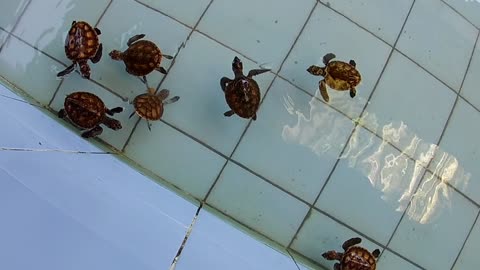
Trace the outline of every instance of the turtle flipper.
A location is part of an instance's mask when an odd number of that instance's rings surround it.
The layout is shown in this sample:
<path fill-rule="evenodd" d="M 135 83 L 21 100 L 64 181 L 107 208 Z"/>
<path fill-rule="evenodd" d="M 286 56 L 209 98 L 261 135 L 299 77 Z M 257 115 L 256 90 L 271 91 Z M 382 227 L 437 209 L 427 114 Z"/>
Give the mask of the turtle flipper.
<path fill-rule="evenodd" d="M 161 56 L 165 57 L 165 58 L 170 60 L 174 58 L 173 56 L 164 54 Z"/>
<path fill-rule="evenodd" d="M 356 96 L 356 87 L 355 89 L 354 87 L 350 89 L 350 97 L 353 98 Z"/>
<path fill-rule="evenodd" d="M 380 254 L 380 250 L 379 249 L 375 249 L 372 253 L 372 255 L 376 258 L 378 258 Z"/>
<path fill-rule="evenodd" d="M 252 118 L 253 122 L 254 121 L 257 119 L 257 115 L 255 113 Z"/>
<path fill-rule="evenodd" d="M 143 83 L 146 85 L 147 89 L 150 88 L 148 84 L 148 82 L 146 76 L 141 76 L 143 77 L 138 77 L 141 81 Z"/>
<path fill-rule="evenodd" d="M 66 113 L 64 109 L 63 109 L 62 109 L 58 111 L 58 117 L 63 119 L 64 117 L 65 119 Z"/>
<path fill-rule="evenodd" d="M 341 270 L 340 265 L 341 267 L 340 263 L 335 263 L 334 266 L 334 270 Z"/>
<path fill-rule="evenodd" d="M 357 237 L 354 238 L 352 238 L 348 240 L 343 243 L 342 247 L 345 251 L 350 247 L 354 245 L 356 245 L 362 242 L 361 238 Z"/>
<path fill-rule="evenodd" d="M 233 115 L 234 115 L 234 111 L 232 110 L 226 112 L 225 111 L 224 116 L 229 117 Z"/>
<path fill-rule="evenodd" d="M 328 65 L 328 64 L 332 59 L 336 58 L 336 55 L 332 53 L 326 53 L 328 54 L 324 55 L 323 59 L 323 63 L 326 65 Z"/>
<path fill-rule="evenodd" d="M 107 114 L 112 116 L 116 113 L 120 113 L 124 110 L 123 109 L 122 107 L 116 107 L 108 110 L 107 108 L 106 112 Z"/>
<path fill-rule="evenodd" d="M 103 128 L 99 126 L 97 126 L 87 131 L 82 133 L 81 136 L 84 138 L 90 138 L 95 137 L 103 133 Z"/>
<path fill-rule="evenodd" d="M 179 96 L 175 96 L 167 100 L 164 100 L 163 104 L 170 104 L 178 101 L 180 98 Z"/>
<path fill-rule="evenodd" d="M 252 78 L 254 76 L 270 71 L 270 69 L 252 69 L 254 70 L 250 70 L 247 76 L 247 77 Z"/>
<path fill-rule="evenodd" d="M 350 60 L 349 63 L 351 65 L 354 67 L 356 67 L 356 62 L 354 60 Z"/>
<path fill-rule="evenodd" d="M 328 103 L 329 101 L 329 97 L 326 86 L 325 80 L 321 80 L 319 84 L 319 88 L 321 96 L 323 97 L 324 101 Z"/>
<path fill-rule="evenodd" d="M 102 43 L 100 43 L 97 51 L 94 57 L 92 58 L 91 59 L 92 63 L 98 63 L 100 60 L 102 56 L 103 47 Z"/>
<path fill-rule="evenodd" d="M 94 28 L 94 29 L 97 34 L 97 35 L 101 35 L 101 32 L 98 28 Z"/>
<path fill-rule="evenodd" d="M 139 34 L 137 35 L 136 35 L 132 37 L 127 41 L 127 45 L 130 46 L 131 46 L 131 44 L 138 40 L 143 38 L 144 36 L 145 38 L 145 34 Z"/>
<path fill-rule="evenodd" d="M 166 75 L 167 73 L 167 72 L 163 67 L 159 67 L 155 69 L 161 73 Z"/>
<path fill-rule="evenodd" d="M 68 67 L 64 70 L 58 73 L 57 72 L 57 77 L 62 77 L 72 72 L 73 72 L 73 71 L 75 67 L 75 63 L 74 63 Z"/>
<path fill-rule="evenodd" d="M 222 77 L 224 78 L 221 78 L 220 83 L 222 89 L 224 92 L 228 83 L 232 82 L 232 80 L 226 77 Z"/>

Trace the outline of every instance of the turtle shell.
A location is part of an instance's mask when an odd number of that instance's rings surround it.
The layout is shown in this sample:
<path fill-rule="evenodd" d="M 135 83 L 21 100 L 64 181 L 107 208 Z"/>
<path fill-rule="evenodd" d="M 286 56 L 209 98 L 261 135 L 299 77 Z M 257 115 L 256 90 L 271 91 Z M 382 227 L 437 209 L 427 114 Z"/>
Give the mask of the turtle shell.
<path fill-rule="evenodd" d="M 361 247 L 353 246 L 348 249 L 344 254 L 341 261 L 341 270 L 376 270 L 376 260 L 374 256 L 367 250 Z"/>
<path fill-rule="evenodd" d="M 86 22 L 81 21 L 73 23 L 66 38 L 65 43 L 65 52 L 68 58 L 74 61 L 85 59 L 89 59 L 95 56 L 99 47 L 99 39 L 95 29 Z"/>
<path fill-rule="evenodd" d="M 101 99 L 97 96 L 91 93 L 87 92 L 75 92 L 70 94 L 65 98 L 64 105 L 65 111 L 68 117 L 74 124 L 80 128 L 89 129 L 97 126 L 102 123 L 105 117 L 106 111 L 105 105 Z"/>
<path fill-rule="evenodd" d="M 158 67 L 159 67 L 161 62 L 162 54 L 159 48 L 153 42 L 146 40 L 140 40 L 135 42 L 124 52 L 123 59 L 126 66 L 128 72 L 133 75 L 138 76 L 143 76 L 148 74 Z"/>
<path fill-rule="evenodd" d="M 256 81 L 250 78 L 244 76 L 234 80 L 227 85 L 225 91 L 225 98 L 227 103 L 232 110 L 239 116 L 243 118 L 249 118 L 253 117 L 256 113 L 259 107 L 261 97 L 259 87 Z"/>
<path fill-rule="evenodd" d="M 133 102 L 136 113 L 141 117 L 148 120 L 159 120 L 163 114 L 164 108 L 162 99 L 158 96 L 147 93 L 136 96 Z"/>
<path fill-rule="evenodd" d="M 327 65 L 326 70 L 327 75 L 326 80 L 327 84 L 332 88 L 338 90 L 348 90 L 353 87 L 357 86 L 361 81 L 361 76 L 357 69 L 353 66 L 347 63 L 340 61 L 332 61 Z"/>

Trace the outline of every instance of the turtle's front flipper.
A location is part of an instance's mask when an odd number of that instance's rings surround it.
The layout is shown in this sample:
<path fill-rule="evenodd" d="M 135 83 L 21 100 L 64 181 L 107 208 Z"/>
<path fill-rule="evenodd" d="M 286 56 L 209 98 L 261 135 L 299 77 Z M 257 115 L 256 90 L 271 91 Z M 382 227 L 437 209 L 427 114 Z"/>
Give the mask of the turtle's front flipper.
<path fill-rule="evenodd" d="M 222 90 L 225 91 L 227 84 L 229 84 L 232 80 L 226 77 L 222 77 L 224 78 L 221 78 L 220 83 Z"/>
<path fill-rule="evenodd" d="M 94 57 L 92 58 L 91 59 L 92 63 L 98 63 L 100 60 L 102 56 L 103 47 L 102 43 L 100 43 L 97 51 Z"/>
<path fill-rule="evenodd" d="M 106 113 L 112 116 L 116 113 L 120 113 L 124 110 L 123 109 L 122 107 L 116 107 L 108 110 L 107 108 Z"/>
<path fill-rule="evenodd" d="M 351 88 L 350 90 L 350 94 L 351 98 L 354 98 L 356 95 L 356 88 Z"/>
<path fill-rule="evenodd" d="M 343 243 L 342 247 L 345 251 L 350 247 L 354 245 L 356 245 L 362 242 L 361 238 L 357 237 L 354 238 L 352 238 L 348 240 Z"/>
<path fill-rule="evenodd" d="M 175 96 L 169 99 L 165 100 L 164 100 L 163 104 L 170 104 L 178 101 L 180 98 L 179 96 Z"/>
<path fill-rule="evenodd" d="M 351 65 L 354 67 L 356 67 L 356 62 L 354 60 L 350 60 L 349 63 Z"/>
<path fill-rule="evenodd" d="M 254 121 L 257 119 L 257 115 L 255 113 L 252 118 L 253 122 Z"/>
<path fill-rule="evenodd" d="M 163 67 L 159 67 L 155 69 L 161 73 L 166 75 L 167 73 L 167 72 Z"/>
<path fill-rule="evenodd" d="M 81 134 L 82 137 L 85 138 L 90 138 L 95 137 L 103 133 L 103 128 L 99 126 L 96 126 L 96 127 Z"/>
<path fill-rule="evenodd" d="M 224 116 L 229 117 L 233 115 L 234 115 L 234 111 L 232 110 L 226 112 L 225 111 Z"/>
<path fill-rule="evenodd" d="M 164 54 L 161 56 L 165 57 L 165 58 L 170 60 L 174 58 L 173 56 Z"/>
<path fill-rule="evenodd" d="M 75 67 L 75 63 L 72 64 L 72 65 L 68 67 L 64 70 L 58 73 L 57 72 L 57 77 L 62 77 L 72 72 L 73 72 L 73 71 Z"/>
<path fill-rule="evenodd" d="M 341 270 L 340 265 L 341 267 L 340 263 L 335 263 L 334 266 L 334 270 Z"/>
<path fill-rule="evenodd" d="M 328 104 L 329 100 L 329 94 L 328 96 L 325 80 L 321 80 L 319 84 L 319 88 L 321 96 L 322 96 L 326 103 L 327 102 Z"/>
<path fill-rule="evenodd" d="M 144 36 L 145 38 L 145 34 L 138 34 L 140 35 L 136 35 L 132 37 L 127 41 L 127 45 L 130 46 L 131 46 L 131 44 L 138 40 L 143 38 Z"/>
<path fill-rule="evenodd" d="M 270 71 L 270 69 L 252 69 L 254 70 L 250 70 L 247 76 L 247 77 L 252 78 L 254 76 Z"/>
<path fill-rule="evenodd" d="M 58 111 L 58 117 L 63 119 L 64 117 L 65 119 L 66 114 L 64 109 L 62 109 Z"/>
<path fill-rule="evenodd" d="M 372 253 L 372 255 L 376 258 L 378 258 L 380 254 L 380 250 L 379 249 L 375 249 Z"/>
<path fill-rule="evenodd" d="M 328 54 L 324 55 L 323 59 L 323 63 L 326 65 L 328 65 L 329 62 L 336 57 L 336 55 L 332 53 L 326 53 Z"/>

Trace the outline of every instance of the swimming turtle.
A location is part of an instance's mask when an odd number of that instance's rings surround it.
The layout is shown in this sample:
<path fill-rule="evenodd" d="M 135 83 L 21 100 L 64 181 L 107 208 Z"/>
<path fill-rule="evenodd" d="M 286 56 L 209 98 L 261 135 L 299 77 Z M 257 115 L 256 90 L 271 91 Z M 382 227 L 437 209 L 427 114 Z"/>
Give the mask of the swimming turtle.
<path fill-rule="evenodd" d="M 70 29 L 65 40 L 65 51 L 67 58 L 73 61 L 72 65 L 57 74 L 57 77 L 61 77 L 71 73 L 74 69 L 76 64 L 78 64 L 80 68 L 80 72 L 83 78 L 90 79 L 90 68 L 87 61 L 91 60 L 93 64 L 99 62 L 102 56 L 102 52 L 103 48 L 102 43 L 99 42 L 99 36 L 101 32 L 98 28 L 94 28 L 86 22 L 82 21 L 77 22 L 73 21 Z"/>
<path fill-rule="evenodd" d="M 220 83 L 225 95 L 225 99 L 231 109 L 223 114 L 228 117 L 229 117 L 235 114 L 243 118 L 251 118 L 256 121 L 256 113 L 260 104 L 261 96 L 259 87 L 257 83 L 252 77 L 269 71 L 271 69 L 251 69 L 246 77 L 243 73 L 243 64 L 239 58 L 235 57 L 232 63 L 232 69 L 235 76 L 233 80 L 226 77 L 221 78 Z"/>
<path fill-rule="evenodd" d="M 161 90 L 157 95 L 154 88 L 148 88 L 148 92 L 140 95 L 136 96 L 133 103 L 135 110 L 129 117 L 130 119 L 135 113 L 144 119 L 147 120 L 147 125 L 150 131 L 152 127 L 148 121 L 151 120 L 153 121 L 158 120 L 162 117 L 164 110 L 164 105 L 176 102 L 181 98 L 179 96 L 175 96 L 169 99 L 166 98 L 170 95 L 170 91 L 166 89 Z"/>
<path fill-rule="evenodd" d="M 58 112 L 58 117 L 66 119 L 81 130 L 87 130 L 80 135 L 85 138 L 95 137 L 101 134 L 104 131 L 100 125 L 101 123 L 114 130 L 118 130 L 123 127 L 119 121 L 109 117 L 107 115 L 113 116 L 115 113 L 119 113 L 123 111 L 123 107 L 118 107 L 111 109 L 107 109 L 103 101 L 99 97 L 92 93 L 86 92 L 75 92 L 66 96 L 64 103 L 64 108 Z"/>
<path fill-rule="evenodd" d="M 344 62 L 340 61 L 330 61 L 336 57 L 334 53 L 327 53 L 323 58 L 323 62 L 325 65 L 325 67 L 321 67 L 313 65 L 306 70 L 311 74 L 317 76 L 322 76 L 325 78 L 319 82 L 319 86 L 320 92 L 325 102 L 329 102 L 329 94 L 328 96 L 326 85 L 335 90 L 341 91 L 350 90 L 350 95 L 352 98 L 356 96 L 356 86 L 358 86 L 361 81 L 361 76 L 359 72 L 356 68 L 356 64 L 354 60 L 350 60 L 349 63 Z"/>
<path fill-rule="evenodd" d="M 325 259 L 330 260 L 337 260 L 341 262 L 334 264 L 334 270 L 376 270 L 376 260 L 380 254 L 380 250 L 376 249 L 371 253 L 364 248 L 357 246 L 361 241 L 361 239 L 357 237 L 348 240 L 344 242 L 342 246 L 344 253 L 337 252 L 332 250 L 324 253 L 322 255 Z"/>
<path fill-rule="evenodd" d="M 123 52 L 116 50 L 112 50 L 109 54 L 112 59 L 118 61 L 123 61 L 126 67 L 126 71 L 130 74 L 137 76 L 146 84 L 146 75 L 150 73 L 154 70 L 156 70 L 164 74 L 168 74 L 164 68 L 160 66 L 162 58 L 163 56 L 167 59 L 173 59 L 173 56 L 163 54 L 154 42 L 147 40 L 140 40 L 145 37 L 145 34 L 140 34 L 132 37 L 127 41 L 128 48 Z"/>

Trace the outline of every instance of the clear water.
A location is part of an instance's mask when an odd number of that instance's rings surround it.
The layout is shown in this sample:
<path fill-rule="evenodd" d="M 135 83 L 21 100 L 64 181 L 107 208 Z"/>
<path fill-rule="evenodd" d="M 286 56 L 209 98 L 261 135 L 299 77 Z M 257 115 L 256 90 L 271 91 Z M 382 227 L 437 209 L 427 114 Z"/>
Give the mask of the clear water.
<path fill-rule="evenodd" d="M 62 108 L 65 95 L 83 89 L 99 95 L 109 107 L 123 106 L 125 111 L 115 116 L 124 126 L 119 132 L 105 128 L 98 142 L 118 154 L 136 168 L 165 183 L 284 247 L 296 255 L 332 270 L 333 262 L 325 260 L 320 254 L 331 249 L 339 250 L 344 241 L 356 235 L 363 239 L 362 245 L 370 250 L 381 249 L 378 269 L 477 269 L 480 263 L 475 251 L 480 247 L 480 188 L 479 175 L 480 95 L 479 91 L 480 51 L 478 43 L 480 20 L 480 2 L 459 0 L 414 0 L 324 1 L 244 0 L 241 5 L 232 0 L 165 0 L 157 1 L 107 0 L 65 1 L 41 0 L 21 1 L 1 0 L 0 33 L 0 74 L 3 80 L 53 112 Z M 161 121 L 153 122 L 151 132 L 137 116 L 129 118 L 133 108 L 129 101 L 146 90 L 140 80 L 126 73 L 123 63 L 111 60 L 107 53 L 114 49 L 126 50 L 128 38 L 142 32 L 165 52 L 176 57 L 162 62 L 169 75 L 154 72 L 148 76 L 149 84 L 181 97 L 178 102 L 167 105 Z M 271 72 L 256 76 L 263 97 L 256 121 L 222 115 L 228 109 L 219 81 L 222 76 L 232 77 L 231 62 L 236 55 L 243 60 L 245 72 L 257 68 L 271 68 Z M 72 20 L 84 20 L 102 30 L 103 58 L 98 64 L 91 64 L 91 80 L 85 80 L 76 72 L 58 80 L 55 74 L 71 64 L 62 47 Z M 310 65 L 322 65 L 322 57 L 331 51 L 342 61 L 354 60 L 363 78 L 353 99 L 347 91 L 327 90 L 331 100 L 325 103 L 317 86 L 322 77 L 311 76 L 306 70 Z"/>

